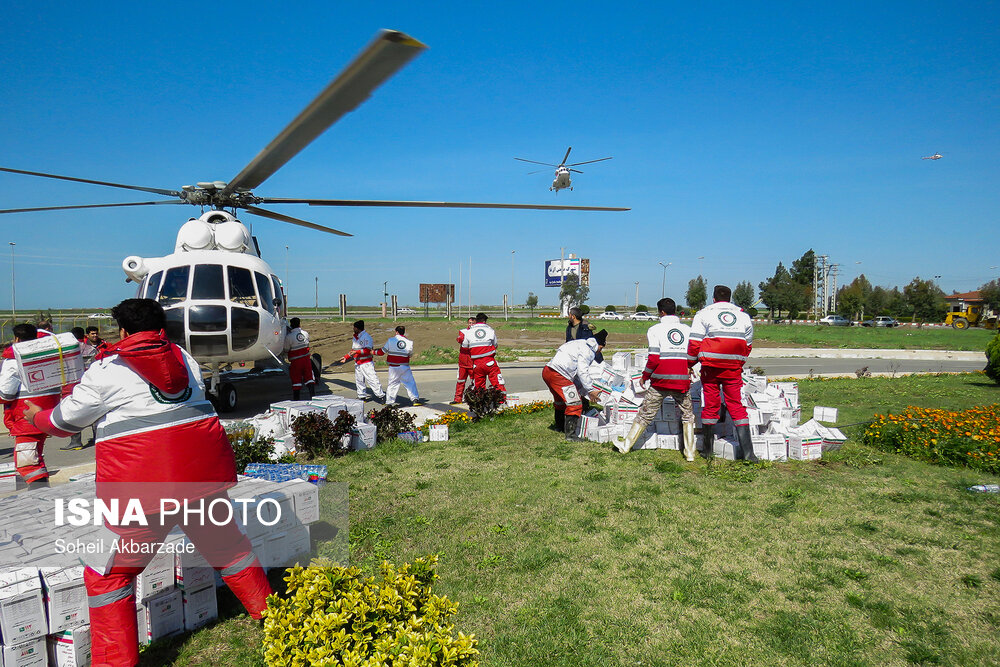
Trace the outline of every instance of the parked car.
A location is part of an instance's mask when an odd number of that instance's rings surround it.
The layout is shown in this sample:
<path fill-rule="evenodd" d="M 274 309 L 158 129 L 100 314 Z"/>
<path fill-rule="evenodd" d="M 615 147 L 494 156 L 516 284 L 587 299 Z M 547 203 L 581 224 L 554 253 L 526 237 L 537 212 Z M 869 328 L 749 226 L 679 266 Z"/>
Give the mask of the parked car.
<path fill-rule="evenodd" d="M 868 327 L 885 327 L 890 328 L 897 327 L 901 324 L 892 317 L 884 316 L 879 316 L 875 318 L 861 322 L 861 326 Z"/>
<path fill-rule="evenodd" d="M 624 316 L 617 313 L 613 311 L 605 311 L 598 316 L 597 319 L 602 320 L 625 320 Z"/>
<path fill-rule="evenodd" d="M 638 311 L 630 315 L 629 319 L 639 321 L 657 321 L 658 318 L 646 311 Z"/>
<path fill-rule="evenodd" d="M 401 308 L 397 308 L 397 313 L 400 314 L 415 314 L 416 311 L 414 309 L 407 307 L 403 307 Z"/>
<path fill-rule="evenodd" d="M 853 324 L 851 320 L 841 315 L 829 315 L 819 320 L 818 324 L 822 325 L 839 326 L 850 326 Z"/>

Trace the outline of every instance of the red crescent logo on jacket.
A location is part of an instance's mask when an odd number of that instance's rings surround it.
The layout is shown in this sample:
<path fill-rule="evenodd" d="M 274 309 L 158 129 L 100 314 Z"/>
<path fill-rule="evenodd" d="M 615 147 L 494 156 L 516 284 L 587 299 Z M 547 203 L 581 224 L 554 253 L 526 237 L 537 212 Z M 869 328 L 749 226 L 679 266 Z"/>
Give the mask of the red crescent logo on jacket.
<path fill-rule="evenodd" d="M 475 337 L 478 339 L 483 339 L 486 335 L 485 330 L 481 329 L 477 329 L 475 333 Z"/>
<path fill-rule="evenodd" d="M 736 323 L 737 319 L 736 315 L 734 313 L 727 311 L 721 311 L 718 316 L 719 321 L 726 327 L 732 326 Z"/>
<path fill-rule="evenodd" d="M 684 341 L 684 334 L 680 330 L 676 329 L 672 329 L 668 332 L 667 337 L 670 343 L 674 345 L 681 345 Z"/>

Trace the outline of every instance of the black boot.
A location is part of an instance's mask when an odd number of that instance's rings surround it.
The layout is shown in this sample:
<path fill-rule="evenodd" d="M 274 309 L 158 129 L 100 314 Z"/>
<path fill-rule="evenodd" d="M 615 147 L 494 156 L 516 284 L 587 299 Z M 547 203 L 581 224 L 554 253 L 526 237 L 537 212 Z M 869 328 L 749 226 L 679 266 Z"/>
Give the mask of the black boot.
<path fill-rule="evenodd" d="M 26 484 L 28 489 L 49 488 L 50 486 L 50 482 L 48 477 Z"/>
<path fill-rule="evenodd" d="M 565 426 L 565 409 L 561 410 L 557 408 L 555 410 L 555 417 L 554 430 L 561 433 L 564 432 Z"/>
<path fill-rule="evenodd" d="M 576 434 L 579 428 L 580 417 L 575 415 L 566 415 L 564 426 L 565 439 L 569 441 L 579 441 L 580 439 Z"/>
<path fill-rule="evenodd" d="M 742 452 L 742 459 L 751 463 L 758 463 L 759 461 L 753 450 L 752 437 L 750 431 L 749 426 L 744 424 L 737 427 L 737 436 L 739 445 Z"/>
<path fill-rule="evenodd" d="M 712 460 L 714 453 L 714 424 L 703 424 L 702 430 L 703 432 L 703 457 L 707 460 Z"/>
<path fill-rule="evenodd" d="M 292 400 L 296 401 L 300 400 L 301 390 L 297 389 L 293 391 L 293 398 Z"/>
<path fill-rule="evenodd" d="M 315 394 L 315 384 L 311 383 L 307 385 L 306 384 L 310 399 L 314 398 Z"/>

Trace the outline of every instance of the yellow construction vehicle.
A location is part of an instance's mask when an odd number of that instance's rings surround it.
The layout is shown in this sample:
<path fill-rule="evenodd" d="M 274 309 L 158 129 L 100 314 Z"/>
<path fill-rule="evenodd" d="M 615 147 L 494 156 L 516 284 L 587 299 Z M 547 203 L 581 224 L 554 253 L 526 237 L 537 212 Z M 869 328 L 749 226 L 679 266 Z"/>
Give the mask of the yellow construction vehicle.
<path fill-rule="evenodd" d="M 952 305 L 952 311 L 947 313 L 945 323 L 956 329 L 962 330 L 972 327 L 980 326 L 987 329 L 996 329 L 998 321 L 997 314 L 993 312 L 982 303 L 974 304 L 961 303 Z"/>

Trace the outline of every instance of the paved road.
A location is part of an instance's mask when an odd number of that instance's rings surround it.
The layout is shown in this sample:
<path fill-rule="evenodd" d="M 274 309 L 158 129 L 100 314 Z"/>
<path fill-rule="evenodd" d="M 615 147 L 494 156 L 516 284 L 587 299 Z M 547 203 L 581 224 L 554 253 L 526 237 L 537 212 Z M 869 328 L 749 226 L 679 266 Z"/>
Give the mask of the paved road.
<path fill-rule="evenodd" d="M 985 362 L 945 360 L 924 361 L 916 360 L 781 358 L 754 357 L 752 363 L 763 368 L 769 376 L 806 376 L 811 372 L 818 374 L 851 374 L 865 365 L 872 373 L 952 372 L 981 370 Z M 287 380 L 282 374 L 244 381 L 236 385 L 239 393 L 239 405 L 237 411 L 224 416 L 236 418 L 250 416 L 264 411 L 270 403 L 291 398 Z M 425 366 L 412 369 L 422 396 L 430 400 L 429 407 L 446 410 L 454 394 L 456 369 L 452 366 Z M 509 392 L 544 390 L 540 372 L 545 362 L 521 362 L 504 364 L 503 373 Z M 90 447 L 79 451 L 62 451 L 58 448 L 67 445 L 68 439 L 49 439 L 46 445 L 46 460 L 51 469 L 65 468 L 93 462 L 94 449 Z M 338 372 L 324 374 L 319 393 L 331 393 L 347 396 L 355 396 L 353 370 L 338 370 Z M 10 462 L 13 457 L 13 440 L 7 436 L 0 436 L 0 462 Z M 387 374 L 383 367 L 378 373 L 384 389 Z M 400 401 L 405 404 L 405 390 Z M 373 401 L 370 407 L 379 407 Z"/>

